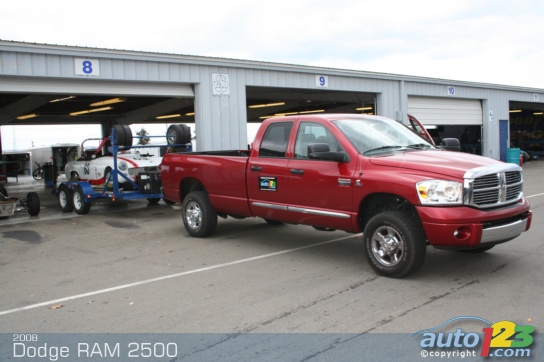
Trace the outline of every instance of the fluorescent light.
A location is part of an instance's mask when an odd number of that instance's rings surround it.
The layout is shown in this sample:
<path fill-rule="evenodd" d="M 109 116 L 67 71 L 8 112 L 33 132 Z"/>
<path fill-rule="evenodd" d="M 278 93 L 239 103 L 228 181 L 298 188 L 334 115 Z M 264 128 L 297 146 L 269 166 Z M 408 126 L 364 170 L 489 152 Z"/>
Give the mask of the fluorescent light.
<path fill-rule="evenodd" d="M 278 102 L 276 103 L 261 104 L 253 105 L 248 106 L 248 108 L 261 108 L 277 106 L 285 105 L 285 102 Z"/>
<path fill-rule="evenodd" d="M 316 113 L 318 113 L 325 112 L 324 108 L 323 110 L 318 110 L 304 111 L 298 113 L 300 114 Z"/>
<path fill-rule="evenodd" d="M 49 101 L 49 103 L 51 103 L 63 101 L 71 99 L 76 98 L 76 96 L 67 96 L 69 97 L 60 98 Z"/>
<path fill-rule="evenodd" d="M 169 114 L 171 115 L 167 115 L 157 116 L 156 119 L 163 119 L 172 118 L 181 117 L 181 114 Z"/>
<path fill-rule="evenodd" d="M 195 114 L 195 112 L 188 112 L 190 113 L 186 113 L 185 115 L 191 117 L 189 116 L 194 116 Z"/>
<path fill-rule="evenodd" d="M 97 102 L 91 104 L 89 105 L 93 107 L 97 106 L 100 106 L 112 104 L 118 103 L 126 101 L 126 98 L 114 98 L 108 100 Z"/>
<path fill-rule="evenodd" d="M 520 113 L 523 111 L 521 110 L 509 110 L 509 113 Z"/>
<path fill-rule="evenodd" d="M 33 118 L 39 116 L 36 114 L 29 114 L 25 115 L 19 116 L 16 118 L 19 120 L 23 120 Z"/>
<path fill-rule="evenodd" d="M 104 108 L 100 108 L 94 109 L 81 111 L 75 112 L 70 113 L 69 115 L 74 116 L 91 113 L 96 112 L 104 111 L 109 110 L 114 108 L 112 107 L 102 107 Z"/>
<path fill-rule="evenodd" d="M 536 113 L 532 113 L 535 115 L 544 115 L 544 112 L 534 112 Z"/>
<path fill-rule="evenodd" d="M 371 110 L 374 108 L 371 106 L 368 107 L 356 108 L 357 111 Z"/>

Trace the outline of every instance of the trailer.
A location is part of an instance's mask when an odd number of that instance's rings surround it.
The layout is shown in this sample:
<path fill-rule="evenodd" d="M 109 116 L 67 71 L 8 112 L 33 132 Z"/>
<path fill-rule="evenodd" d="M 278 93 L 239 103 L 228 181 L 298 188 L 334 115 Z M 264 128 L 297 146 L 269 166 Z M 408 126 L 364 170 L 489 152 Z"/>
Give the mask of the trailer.
<path fill-rule="evenodd" d="M 70 212 L 74 211 L 78 214 L 83 215 L 88 214 L 93 201 L 101 199 L 108 199 L 112 201 L 121 200 L 147 199 L 149 203 L 157 203 L 162 199 L 160 170 L 144 171 L 138 171 L 134 179 L 126 175 L 126 163 L 123 157 L 119 155 L 119 151 L 162 147 L 166 147 L 180 151 L 191 149 L 191 136 L 189 127 L 182 124 L 174 124 L 168 128 L 166 136 L 152 136 L 146 135 L 145 138 L 156 137 L 165 137 L 167 141 L 165 146 L 151 145 L 132 145 L 133 138 L 141 138 L 145 136 L 133 136 L 129 126 L 116 125 L 112 128 L 110 136 L 104 139 L 97 152 L 103 147 L 109 151 L 113 160 L 113 166 L 109 172 L 104 171 L 104 183 L 98 186 L 89 181 L 75 180 L 70 179 L 60 183 L 57 190 L 58 204 L 63 212 Z M 171 204 L 170 200 L 164 199 L 166 203 Z M 124 165 L 122 170 L 118 169 L 120 165 Z"/>

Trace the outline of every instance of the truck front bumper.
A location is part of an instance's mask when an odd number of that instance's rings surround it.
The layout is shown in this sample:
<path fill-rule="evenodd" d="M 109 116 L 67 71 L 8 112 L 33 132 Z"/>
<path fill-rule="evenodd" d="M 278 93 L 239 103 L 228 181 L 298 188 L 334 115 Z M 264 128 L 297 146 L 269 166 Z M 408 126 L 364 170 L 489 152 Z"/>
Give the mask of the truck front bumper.
<path fill-rule="evenodd" d="M 517 203 L 500 209 L 484 210 L 467 207 L 426 207 L 420 206 L 416 207 L 423 225 L 429 244 L 438 247 L 467 249 L 496 244 L 511 240 L 530 228 L 532 215 L 528 201 L 524 197 Z"/>

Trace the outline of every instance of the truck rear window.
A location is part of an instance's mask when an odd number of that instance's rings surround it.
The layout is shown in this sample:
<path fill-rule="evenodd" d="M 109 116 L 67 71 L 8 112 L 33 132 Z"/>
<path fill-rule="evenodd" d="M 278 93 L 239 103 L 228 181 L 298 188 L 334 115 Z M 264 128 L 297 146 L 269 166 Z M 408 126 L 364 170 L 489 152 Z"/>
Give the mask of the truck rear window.
<path fill-rule="evenodd" d="M 264 134 L 261 144 L 259 152 L 259 157 L 280 157 L 282 158 L 286 156 L 287 147 L 289 138 L 293 124 L 292 122 L 279 122 L 270 124 Z"/>

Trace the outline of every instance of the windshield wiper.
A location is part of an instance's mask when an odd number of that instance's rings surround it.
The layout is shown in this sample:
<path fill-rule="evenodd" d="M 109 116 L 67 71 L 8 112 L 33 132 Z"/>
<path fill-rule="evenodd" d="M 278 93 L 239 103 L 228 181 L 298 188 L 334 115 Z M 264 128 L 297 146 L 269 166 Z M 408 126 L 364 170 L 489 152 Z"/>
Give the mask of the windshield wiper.
<path fill-rule="evenodd" d="M 427 149 L 432 147 L 431 145 L 422 143 L 418 143 L 420 144 L 414 144 L 406 146 L 404 146 L 408 148 L 419 149 Z"/>
<path fill-rule="evenodd" d="M 391 150 L 402 149 L 400 148 L 405 148 L 405 146 L 393 145 L 387 145 L 389 146 L 384 146 L 373 149 L 363 152 L 363 154 L 367 154 L 379 151 Z"/>

